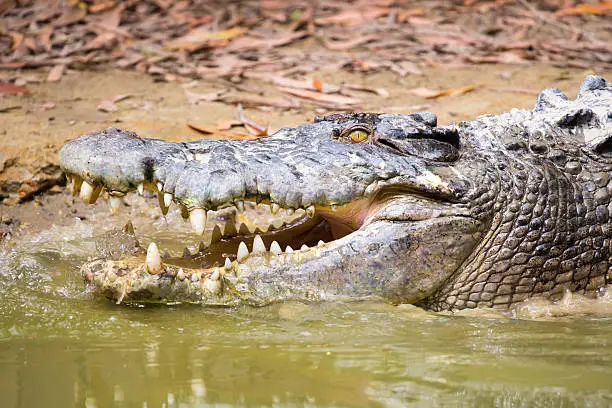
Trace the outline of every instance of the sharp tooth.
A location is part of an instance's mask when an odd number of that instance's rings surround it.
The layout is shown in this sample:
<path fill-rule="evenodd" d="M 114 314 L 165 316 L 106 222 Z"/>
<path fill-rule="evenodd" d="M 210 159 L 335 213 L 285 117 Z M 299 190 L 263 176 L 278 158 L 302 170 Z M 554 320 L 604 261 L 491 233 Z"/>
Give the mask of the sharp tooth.
<path fill-rule="evenodd" d="M 282 254 L 282 250 L 280 246 L 277 241 L 273 241 L 271 244 L 270 248 L 270 252 L 274 254 L 278 255 Z"/>
<path fill-rule="evenodd" d="M 65 173 L 66 181 L 67 179 L 67 184 L 71 184 L 73 178 L 71 174 L 67 173 Z"/>
<path fill-rule="evenodd" d="M 244 201 L 242 200 L 236 200 L 235 202 L 235 206 L 238 212 L 240 213 L 244 212 Z"/>
<path fill-rule="evenodd" d="M 110 211 L 112 215 L 113 215 L 117 214 L 121 205 L 122 201 L 122 197 L 113 196 L 109 196 L 109 201 Z"/>
<path fill-rule="evenodd" d="M 173 200 L 173 195 L 170 193 L 164 193 L 163 196 L 163 201 L 165 206 L 168 207 L 169 207 Z"/>
<path fill-rule="evenodd" d="M 71 191 L 72 196 L 77 196 L 79 193 L 81 189 L 81 186 L 83 182 L 83 179 L 80 177 L 76 175 L 73 178 L 72 190 Z"/>
<path fill-rule="evenodd" d="M 224 268 L 227 272 L 228 271 L 232 269 L 232 263 L 229 258 L 225 258 Z"/>
<path fill-rule="evenodd" d="M 305 211 L 309 218 L 313 218 L 313 217 L 315 213 L 315 209 L 314 205 L 311 205 L 307 207 Z"/>
<path fill-rule="evenodd" d="M 185 279 L 185 275 L 183 269 L 181 268 L 180 267 L 177 273 L 176 277 L 179 281 L 183 281 Z"/>
<path fill-rule="evenodd" d="M 142 196 L 144 193 L 144 183 L 142 182 L 138 184 L 137 188 L 138 194 Z"/>
<path fill-rule="evenodd" d="M 319 240 L 317 244 L 317 246 L 321 246 L 325 244 L 326 243 L 322 240 Z"/>
<path fill-rule="evenodd" d="M 124 227 L 123 230 L 123 232 L 128 234 L 133 235 L 135 234 L 134 229 L 134 227 L 131 221 L 128 221 Z"/>
<path fill-rule="evenodd" d="M 95 203 L 101 191 L 102 187 L 101 185 L 93 184 L 93 185 L 86 181 L 83 181 L 80 192 L 80 199 L 84 202 L 90 204 Z"/>
<path fill-rule="evenodd" d="M 308 251 L 310 249 L 307 245 L 303 244 L 300 248 L 300 251 Z"/>
<path fill-rule="evenodd" d="M 237 235 L 238 231 L 237 231 L 233 220 L 229 220 L 225 223 L 223 235 L 227 237 L 231 237 Z"/>
<path fill-rule="evenodd" d="M 163 190 L 164 185 L 163 184 L 162 182 L 157 182 L 156 186 L 157 185 L 158 192 L 162 192 Z"/>
<path fill-rule="evenodd" d="M 280 208 L 280 206 L 276 203 L 272 203 L 270 207 L 270 210 L 273 215 L 277 214 Z"/>
<path fill-rule="evenodd" d="M 209 278 L 204 280 L 202 286 L 206 289 L 213 293 L 217 293 L 220 292 L 221 288 L 221 284 L 220 279 L 221 275 L 219 269 L 220 268 L 215 268 L 213 272 Z"/>
<path fill-rule="evenodd" d="M 238 248 L 237 255 L 237 262 L 241 262 L 246 259 L 249 255 L 248 249 L 246 245 L 243 241 L 241 241 Z"/>
<path fill-rule="evenodd" d="M 256 235 L 254 239 L 253 244 L 252 253 L 255 254 L 262 254 L 266 252 L 266 248 L 264 243 L 260 235 Z"/>
<path fill-rule="evenodd" d="M 192 273 L 191 278 L 191 282 L 195 283 L 199 282 L 200 279 L 197 273 Z"/>
<path fill-rule="evenodd" d="M 286 211 L 288 215 L 291 215 L 296 211 L 292 208 L 288 208 Z"/>
<path fill-rule="evenodd" d="M 86 203 L 89 203 L 89 201 L 92 195 L 94 190 L 94 186 L 92 186 L 89 182 L 85 181 L 83 181 L 80 189 L 79 196 L 82 201 Z"/>
<path fill-rule="evenodd" d="M 285 250 L 286 251 L 284 252 L 289 254 L 294 252 L 294 250 L 290 247 L 292 246 L 287 246 Z"/>
<path fill-rule="evenodd" d="M 191 253 L 189 249 L 185 247 L 183 251 L 183 255 L 182 255 L 183 257 L 187 258 L 191 257 Z"/>
<path fill-rule="evenodd" d="M 162 192 L 158 192 L 157 195 L 158 199 L 158 203 L 161 211 L 164 216 L 167 214 L 169 209 L 167 205 L 165 205 L 163 194 Z"/>
<path fill-rule="evenodd" d="M 247 235 L 251 233 L 251 232 L 248 228 L 246 224 L 242 223 L 241 224 L 238 231 L 240 235 Z"/>
<path fill-rule="evenodd" d="M 211 244 L 217 242 L 221 240 L 222 236 L 221 230 L 219 225 L 215 225 L 212 232 L 211 239 Z"/>
<path fill-rule="evenodd" d="M 203 253 L 206 249 L 206 247 L 202 241 L 201 240 L 198 246 L 198 251 L 199 253 Z"/>
<path fill-rule="evenodd" d="M 159 250 L 156 244 L 153 241 L 148 247 L 146 257 L 145 264 L 148 274 L 159 274 L 162 270 L 162 264 L 160 255 Z"/>
<path fill-rule="evenodd" d="M 206 211 L 201 208 L 195 208 L 190 211 L 189 216 L 190 222 L 192 227 L 194 231 L 197 235 L 202 235 L 205 229 L 206 221 Z"/>

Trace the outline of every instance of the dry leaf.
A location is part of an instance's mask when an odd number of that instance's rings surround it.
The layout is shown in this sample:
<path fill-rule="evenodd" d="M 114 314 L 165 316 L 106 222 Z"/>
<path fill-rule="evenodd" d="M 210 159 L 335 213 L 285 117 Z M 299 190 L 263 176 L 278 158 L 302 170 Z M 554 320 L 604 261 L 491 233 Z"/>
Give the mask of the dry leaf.
<path fill-rule="evenodd" d="M 328 94 L 302 89 L 287 88 L 283 87 L 278 87 L 279 90 L 286 93 L 303 98 L 323 103 L 327 105 L 337 105 L 341 106 L 346 105 L 352 105 L 357 104 L 361 102 L 359 99 L 340 95 L 332 94 Z"/>
<path fill-rule="evenodd" d="M 107 1 L 97 2 L 96 3 L 89 6 L 88 11 L 91 13 L 97 13 L 111 8 L 115 6 L 115 2 L 116 1 L 112 0 L 111 1 Z"/>
<path fill-rule="evenodd" d="M 243 109 L 241 103 L 238 106 L 238 111 L 239 119 L 245 127 L 251 134 L 262 137 L 263 136 L 268 136 L 269 126 L 260 125 L 252 119 L 247 117 Z"/>
<path fill-rule="evenodd" d="M 294 79 L 276 75 L 272 75 L 267 73 L 245 72 L 244 76 L 248 78 L 255 78 L 265 80 L 273 83 L 278 86 L 282 87 L 303 89 L 320 91 L 324 93 L 334 93 L 339 91 L 340 87 L 336 85 L 325 83 L 320 80 L 315 78 L 311 79 Z"/>
<path fill-rule="evenodd" d="M 228 30 L 210 31 L 205 28 L 193 31 L 184 36 L 171 41 L 166 44 L 166 48 L 173 50 L 179 49 L 183 49 L 192 51 L 207 45 L 214 45 L 215 42 L 227 41 L 239 36 L 247 32 L 247 29 L 240 27 L 236 27 Z"/>
<path fill-rule="evenodd" d="M 21 108 L 21 105 L 10 105 L 8 106 L 0 106 L 0 113 L 5 113 L 9 112 L 13 110 L 16 110 Z"/>
<path fill-rule="evenodd" d="M 47 26 L 39 32 L 39 41 L 43 46 L 47 52 L 50 52 L 52 48 L 51 37 L 53 33 L 53 27 L 49 26 Z"/>
<path fill-rule="evenodd" d="M 25 37 L 24 35 L 18 32 L 12 31 L 11 31 L 7 33 L 10 35 L 12 42 L 11 51 L 14 52 L 18 49 L 23 42 Z"/>
<path fill-rule="evenodd" d="M 284 33 L 275 35 L 270 38 L 257 38 L 245 36 L 235 39 L 229 47 L 229 49 L 236 51 L 236 50 L 255 49 L 266 49 L 278 47 L 289 44 L 297 40 L 308 36 L 309 35 L 307 31 L 289 31 Z"/>
<path fill-rule="evenodd" d="M 46 102 L 40 105 L 39 106 L 40 110 L 45 111 L 54 109 L 56 107 L 56 103 L 52 102 L 48 101 L 50 102 Z"/>
<path fill-rule="evenodd" d="M 418 88 L 411 89 L 406 92 L 429 99 L 433 99 L 444 96 L 448 96 L 457 95 L 469 92 L 481 86 L 480 84 L 475 84 L 466 86 L 463 87 L 444 90 L 434 90 L 427 88 L 422 87 Z"/>
<path fill-rule="evenodd" d="M 369 87 L 364 85 L 352 84 L 344 84 L 343 87 L 347 89 L 367 92 L 372 93 L 374 93 L 385 98 L 389 96 L 389 94 L 387 90 L 383 88 L 377 88 Z"/>
<path fill-rule="evenodd" d="M 368 9 L 359 8 L 353 9 L 348 9 L 337 14 L 329 17 L 320 18 L 315 20 L 316 24 L 321 25 L 339 24 L 350 25 L 357 25 L 366 23 L 380 17 L 387 15 L 392 11 L 388 8 L 373 7 Z"/>
<path fill-rule="evenodd" d="M 67 7 L 69 8 L 65 8 L 63 14 L 52 23 L 53 26 L 57 28 L 71 25 L 81 21 L 86 17 L 86 11 L 83 9 L 71 7 Z"/>
<path fill-rule="evenodd" d="M 273 98 L 257 95 L 226 95 L 221 98 L 224 102 L 231 103 L 240 103 L 246 106 L 260 107 L 261 106 L 268 106 L 286 109 L 298 108 L 300 105 L 299 101 L 285 98 Z"/>
<path fill-rule="evenodd" d="M 408 74 L 419 75 L 417 76 L 423 75 L 422 71 L 417 67 L 415 63 L 408 61 L 399 61 L 391 64 L 390 69 L 398 74 L 403 77 Z"/>
<path fill-rule="evenodd" d="M 341 51 L 350 49 L 367 43 L 375 40 L 380 37 L 376 35 L 367 35 L 359 37 L 353 38 L 349 40 L 343 41 L 330 41 L 322 37 L 322 42 L 327 49 Z"/>
<path fill-rule="evenodd" d="M 7 83 L 0 83 L 0 94 L 16 94 L 29 93 L 29 90 L 25 87 Z"/>
<path fill-rule="evenodd" d="M 249 135 L 238 134 L 236 133 L 226 132 L 215 129 L 193 124 L 189 122 L 185 124 L 190 128 L 194 130 L 204 134 L 215 135 L 219 135 L 234 140 L 253 140 L 257 138 L 255 138 Z"/>
<path fill-rule="evenodd" d="M 497 92 L 517 93 L 535 96 L 539 96 L 540 92 L 534 89 L 523 88 L 511 87 L 495 87 L 490 89 Z"/>
<path fill-rule="evenodd" d="M 46 81 L 49 82 L 56 82 L 60 81 L 61 77 L 62 77 L 66 67 L 65 65 L 56 65 L 54 66 L 53 66 L 48 75 Z"/>
<path fill-rule="evenodd" d="M 120 94 L 118 95 L 117 95 L 111 99 L 113 103 L 117 103 L 124 100 L 129 98 L 133 96 L 132 94 Z"/>
<path fill-rule="evenodd" d="M 110 113 L 115 112 L 119 110 L 119 108 L 113 101 L 107 100 L 102 100 L 97 106 L 97 110 L 104 112 Z"/>
<path fill-rule="evenodd" d="M 397 22 L 402 23 L 404 23 L 408 21 L 410 17 L 421 16 L 425 15 L 428 11 L 424 8 L 414 8 L 416 9 L 399 10 L 397 14 Z"/>
<path fill-rule="evenodd" d="M 231 129 L 232 127 L 241 126 L 244 124 L 240 121 L 236 120 L 226 120 L 221 122 L 217 125 L 217 129 L 223 131 Z"/>
<path fill-rule="evenodd" d="M 196 104 L 203 101 L 206 102 L 220 101 L 222 96 L 227 92 L 226 90 L 216 91 L 204 94 L 195 93 L 184 89 L 184 93 L 188 101 L 192 104 Z"/>
<path fill-rule="evenodd" d="M 612 11 L 612 1 L 603 1 L 605 2 L 593 3 L 586 3 L 578 4 L 572 7 L 562 9 L 556 12 L 555 15 L 560 16 L 573 15 L 596 14 L 605 14 Z"/>

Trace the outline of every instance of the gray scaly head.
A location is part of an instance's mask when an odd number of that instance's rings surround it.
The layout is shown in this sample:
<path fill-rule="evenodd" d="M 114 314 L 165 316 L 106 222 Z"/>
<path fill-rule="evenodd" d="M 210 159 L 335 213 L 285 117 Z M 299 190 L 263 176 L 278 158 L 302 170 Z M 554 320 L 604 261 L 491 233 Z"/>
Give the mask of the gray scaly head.
<path fill-rule="evenodd" d="M 132 190 L 155 189 L 163 213 L 174 201 L 199 235 L 203 232 L 210 212 L 232 207 L 242 212 L 245 200 L 268 204 L 272 213 L 297 211 L 294 219 L 280 229 L 254 232 L 220 227 L 212 244 L 236 254 L 232 259 L 209 257 L 201 267 L 182 268 L 161 257 L 155 244 L 150 247 L 145 261 L 99 259 L 83 266 L 84 273 L 105 295 L 117 299 L 141 301 L 187 301 L 208 304 L 263 304 L 284 300 L 308 300 L 382 298 L 398 303 L 415 303 L 436 310 L 483 306 L 504 307 L 533 295 L 555 296 L 568 289 L 590 292 L 606 285 L 609 246 L 607 182 L 612 156 L 610 140 L 612 87 L 601 77 L 588 77 L 576 101 L 569 101 L 559 90 L 544 90 L 533 111 L 517 110 L 448 127 L 436 127 L 436 116 L 428 112 L 409 115 L 371 114 L 336 114 L 253 141 L 204 141 L 177 144 L 138 137 L 135 133 L 112 128 L 82 136 L 67 143 L 60 152 L 61 165 L 72 181 L 73 192 L 87 202 L 93 202 L 104 188 L 114 200 Z"/>

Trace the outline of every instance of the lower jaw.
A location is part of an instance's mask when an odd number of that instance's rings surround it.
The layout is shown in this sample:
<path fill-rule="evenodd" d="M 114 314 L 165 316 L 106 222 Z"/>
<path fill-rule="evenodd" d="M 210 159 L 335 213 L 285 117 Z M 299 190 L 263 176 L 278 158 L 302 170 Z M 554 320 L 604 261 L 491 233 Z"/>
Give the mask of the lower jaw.
<path fill-rule="evenodd" d="M 117 302 L 158 303 L 172 303 L 177 302 L 224 306 L 245 305 L 260 306 L 283 299 L 283 295 L 278 295 L 274 290 L 254 291 L 251 281 L 260 279 L 259 272 L 265 270 L 281 270 L 294 267 L 319 258 L 323 252 L 335 248 L 334 242 L 326 244 L 321 242 L 313 247 L 303 246 L 299 249 L 278 254 L 270 251 L 260 252 L 253 251 L 240 259 L 229 261 L 228 257 L 222 266 L 208 267 L 187 257 L 160 259 L 159 267 L 153 271 L 149 269 L 148 259 L 143 263 L 142 256 L 124 256 L 117 260 L 95 260 L 86 264 L 81 268 L 81 272 L 86 281 L 94 284 L 96 291 Z M 317 300 L 317 288 L 309 288 L 307 294 L 296 298 L 309 301 Z M 278 280 L 282 282 L 282 276 L 278 275 Z M 322 223 L 311 222 L 316 226 Z"/>
<path fill-rule="evenodd" d="M 258 229 L 252 232 L 244 230 L 234 235 L 213 239 L 209 246 L 201 245 L 198 252 L 191 254 L 186 249 L 182 256 L 160 256 L 156 244 L 150 244 L 144 260 L 141 250 L 137 250 L 141 255 L 124 255 L 115 260 L 96 260 L 83 266 L 81 270 L 86 281 L 94 284 L 97 292 L 119 302 L 146 302 L 165 303 L 169 300 L 214 305 L 227 305 L 243 304 L 260 305 L 269 303 L 270 299 L 253 296 L 245 287 L 250 286 L 245 282 L 256 277 L 259 268 L 288 268 L 316 259 L 325 251 L 335 249 L 337 241 L 355 230 L 344 224 L 343 211 L 333 216 L 323 213 L 310 218 L 305 213 L 277 229 L 271 228 L 264 232 Z M 240 253 L 240 246 L 247 248 L 247 253 Z M 153 265 L 148 264 L 152 259 L 156 259 Z M 248 217 L 248 208 L 243 216 Z M 153 251 L 151 245 L 156 245 Z"/>

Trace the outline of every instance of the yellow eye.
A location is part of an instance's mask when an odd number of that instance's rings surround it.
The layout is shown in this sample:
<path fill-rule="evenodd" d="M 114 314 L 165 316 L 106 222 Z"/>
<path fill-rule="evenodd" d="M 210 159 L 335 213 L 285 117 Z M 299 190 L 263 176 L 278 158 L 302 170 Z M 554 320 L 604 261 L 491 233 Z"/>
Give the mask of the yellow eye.
<path fill-rule="evenodd" d="M 360 143 L 365 141 L 368 140 L 369 134 L 365 130 L 361 129 L 352 130 L 349 134 L 350 139 L 355 143 Z"/>

